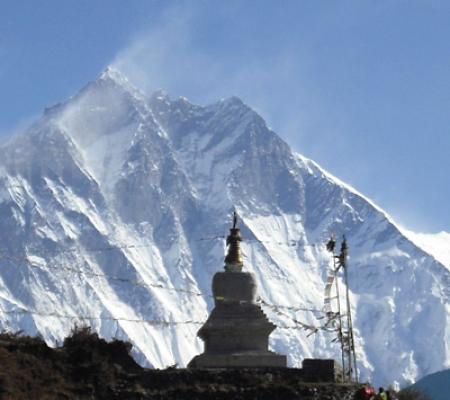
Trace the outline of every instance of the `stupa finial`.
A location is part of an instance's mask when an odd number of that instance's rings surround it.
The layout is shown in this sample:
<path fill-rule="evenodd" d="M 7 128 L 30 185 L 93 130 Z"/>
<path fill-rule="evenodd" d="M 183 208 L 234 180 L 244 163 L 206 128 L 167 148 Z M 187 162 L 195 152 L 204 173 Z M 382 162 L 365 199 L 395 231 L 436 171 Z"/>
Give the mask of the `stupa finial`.
<path fill-rule="evenodd" d="M 227 254 L 225 258 L 225 270 L 232 272 L 241 272 L 243 265 L 242 253 L 240 247 L 240 242 L 242 241 L 242 237 L 240 233 L 240 229 L 236 227 L 239 218 L 235 210 L 233 213 L 233 227 L 230 229 L 230 233 L 227 238 L 226 242 L 228 249 Z"/>

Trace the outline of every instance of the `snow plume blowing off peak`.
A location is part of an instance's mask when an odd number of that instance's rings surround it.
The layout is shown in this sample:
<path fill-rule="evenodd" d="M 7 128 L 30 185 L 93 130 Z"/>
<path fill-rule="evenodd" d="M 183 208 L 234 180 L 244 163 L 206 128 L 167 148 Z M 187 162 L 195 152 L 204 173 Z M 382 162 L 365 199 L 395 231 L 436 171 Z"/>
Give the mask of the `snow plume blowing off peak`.
<path fill-rule="evenodd" d="M 183 98 L 173 99 L 159 92 L 149 97 L 133 86 L 120 72 L 110 68 L 66 102 L 50 109 L 24 133 L 1 147 L 0 238 L 2 252 L 0 275 L 0 328 L 42 335 L 49 344 L 59 343 L 76 323 L 88 324 L 103 337 L 130 340 L 136 358 L 141 364 L 161 368 L 178 363 L 181 367 L 203 350 L 196 334 L 212 307 L 211 276 L 223 268 L 224 244 L 221 238 L 228 230 L 230 212 L 238 211 L 243 235 L 244 267 L 255 274 L 265 313 L 278 327 L 269 340 L 271 349 L 288 357 L 289 366 L 299 366 L 305 357 L 340 358 L 335 331 L 324 328 L 324 289 L 333 262 L 324 245 L 332 232 L 346 235 L 350 248 L 349 277 L 358 364 L 361 378 L 383 384 L 412 382 L 424 375 L 450 367 L 450 270 L 414 238 L 404 234 L 383 211 L 311 161 L 293 152 L 266 124 L 262 117 L 236 97 L 203 106 L 194 104 Z"/>

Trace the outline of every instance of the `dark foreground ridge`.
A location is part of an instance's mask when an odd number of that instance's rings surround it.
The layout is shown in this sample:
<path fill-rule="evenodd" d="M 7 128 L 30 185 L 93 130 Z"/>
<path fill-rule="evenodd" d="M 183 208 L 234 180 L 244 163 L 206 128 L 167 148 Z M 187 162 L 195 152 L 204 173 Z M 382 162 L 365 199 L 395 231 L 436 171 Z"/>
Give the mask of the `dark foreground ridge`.
<path fill-rule="evenodd" d="M 55 349 L 49 348 L 42 339 L 8 333 L 0 334 L 0 399 L 149 399 L 206 400 L 278 400 L 316 399 L 331 400 L 352 400 L 357 387 L 354 385 L 302 382 L 302 370 L 282 368 L 250 369 L 197 370 L 179 369 L 154 370 L 141 368 L 130 355 L 131 345 L 119 340 L 108 342 L 100 338 L 88 328 L 82 328 L 74 331 L 71 336 L 65 339 L 63 346 Z"/>

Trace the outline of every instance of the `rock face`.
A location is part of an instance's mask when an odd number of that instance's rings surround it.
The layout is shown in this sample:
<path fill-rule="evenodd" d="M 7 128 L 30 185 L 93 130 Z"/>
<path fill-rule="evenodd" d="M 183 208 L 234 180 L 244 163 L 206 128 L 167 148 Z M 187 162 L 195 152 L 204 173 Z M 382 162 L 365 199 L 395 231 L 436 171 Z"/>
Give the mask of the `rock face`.
<path fill-rule="evenodd" d="M 204 353 L 195 357 L 188 365 L 192 368 L 274 367 L 287 367 L 286 357 L 268 350 L 270 333 L 277 327 L 269 321 L 260 306 L 256 302 L 257 286 L 253 274 L 242 271 L 243 262 L 241 258 L 240 245 L 241 238 L 240 231 L 236 227 L 236 214 L 235 221 L 227 239 L 228 247 L 228 253 L 225 259 L 225 272 L 217 272 L 213 279 L 213 293 L 215 305 L 206 323 L 197 334 L 204 342 Z"/>

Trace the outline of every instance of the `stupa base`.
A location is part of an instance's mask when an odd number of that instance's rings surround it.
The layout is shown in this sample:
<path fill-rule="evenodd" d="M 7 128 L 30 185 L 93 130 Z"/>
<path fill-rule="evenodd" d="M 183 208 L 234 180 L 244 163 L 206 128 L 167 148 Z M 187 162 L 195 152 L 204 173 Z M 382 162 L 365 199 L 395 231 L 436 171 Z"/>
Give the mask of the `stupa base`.
<path fill-rule="evenodd" d="M 247 352 L 228 354 L 201 354 L 193 358 L 188 365 L 188 368 L 248 368 L 283 367 L 287 367 L 287 360 L 285 355 L 279 355 L 268 350 L 267 352 Z"/>

